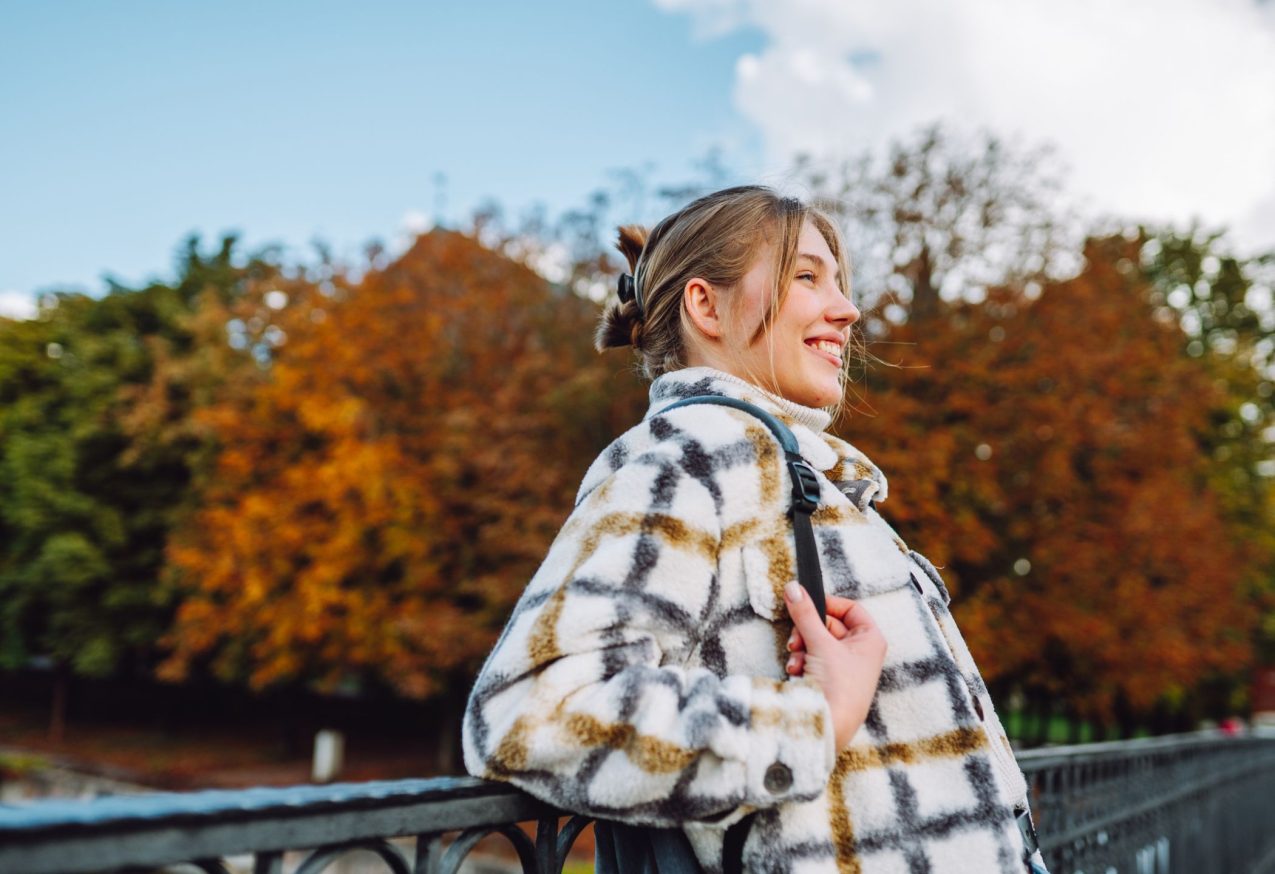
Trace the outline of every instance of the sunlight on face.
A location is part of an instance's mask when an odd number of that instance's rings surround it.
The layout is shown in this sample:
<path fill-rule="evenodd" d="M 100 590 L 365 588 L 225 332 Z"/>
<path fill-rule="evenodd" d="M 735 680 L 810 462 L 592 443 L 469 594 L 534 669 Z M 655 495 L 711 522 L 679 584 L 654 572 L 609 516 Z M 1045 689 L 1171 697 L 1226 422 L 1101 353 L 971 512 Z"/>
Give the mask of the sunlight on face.
<path fill-rule="evenodd" d="M 843 294 L 837 282 L 837 263 L 824 237 L 812 223 L 806 221 L 800 234 L 793 274 L 780 280 L 787 283 L 787 295 L 770 330 L 745 349 L 739 348 L 761 323 L 771 301 L 772 283 L 777 257 L 773 246 L 766 247 L 765 252 L 742 278 L 736 297 L 731 371 L 796 403 L 812 407 L 823 407 L 838 403 L 842 397 L 841 375 L 851 327 L 861 316 L 854 304 Z"/>

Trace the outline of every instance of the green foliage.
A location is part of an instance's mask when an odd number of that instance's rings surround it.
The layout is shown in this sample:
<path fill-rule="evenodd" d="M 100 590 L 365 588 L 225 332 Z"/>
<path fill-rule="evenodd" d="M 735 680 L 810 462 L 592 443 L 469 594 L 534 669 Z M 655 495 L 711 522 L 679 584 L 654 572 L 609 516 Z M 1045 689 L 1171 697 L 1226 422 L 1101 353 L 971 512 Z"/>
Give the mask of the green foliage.
<path fill-rule="evenodd" d="M 209 294 L 226 301 L 238 295 L 246 274 L 264 268 L 260 258 L 236 267 L 231 237 L 206 258 L 194 238 L 187 241 L 179 263 L 181 274 L 176 282 L 129 290 L 116 283 L 100 298 L 68 293 L 46 294 L 33 320 L 0 319 L 0 543 L 0 667 L 15 668 L 36 657 L 48 658 L 83 675 L 99 676 L 151 661 L 154 642 L 170 621 L 172 603 L 156 584 L 169 528 L 188 495 L 193 473 L 201 458 L 198 441 L 157 439 L 166 425 L 145 416 L 145 387 L 152 381 L 157 357 L 192 351 L 198 340 L 190 325 L 194 305 Z M 188 418 L 189 405 L 179 405 L 174 418 Z"/>
<path fill-rule="evenodd" d="M 1210 488 L 1223 508 L 1230 530 L 1244 547 L 1247 582 L 1252 601 L 1262 616 L 1256 632 L 1260 662 L 1275 663 L 1275 525 L 1271 525 L 1275 506 L 1275 463 L 1267 435 L 1275 424 L 1275 268 L 1275 252 L 1243 259 L 1230 250 L 1222 231 L 1204 232 L 1194 225 L 1184 230 L 1140 227 L 1138 240 L 1141 271 L 1153 285 L 1149 300 L 1162 320 L 1176 320 L 1182 327 L 1182 354 L 1197 361 L 1212 377 L 1221 399 L 1212 408 L 1208 428 L 1197 435 L 1202 455 L 1210 460 Z"/>

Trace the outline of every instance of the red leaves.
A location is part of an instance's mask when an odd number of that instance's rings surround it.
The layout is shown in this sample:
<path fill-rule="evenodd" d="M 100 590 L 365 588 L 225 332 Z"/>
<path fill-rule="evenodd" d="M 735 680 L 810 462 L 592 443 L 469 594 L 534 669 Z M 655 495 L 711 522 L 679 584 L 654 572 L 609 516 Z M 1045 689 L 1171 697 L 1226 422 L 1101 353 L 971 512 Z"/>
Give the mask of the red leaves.
<path fill-rule="evenodd" d="M 438 231 L 421 238 L 403 258 L 331 300 L 313 288 L 290 290 L 288 309 L 275 315 L 288 340 L 277 352 L 267 378 L 227 398 L 206 413 L 223 450 L 201 509 L 178 535 L 168 555 L 173 575 L 188 583 L 164 671 L 176 678 L 204 659 L 222 676 L 247 679 L 255 688 L 300 679 L 327 686 L 374 679 L 415 698 L 434 694 L 456 672 L 476 667 L 569 509 L 584 468 L 608 438 L 593 425 L 617 399 L 606 395 L 554 397 L 561 388 L 599 381 L 610 369 L 589 348 L 595 305 L 551 288 L 535 274 L 456 233 Z M 619 397 L 640 399 L 635 383 Z"/>
<path fill-rule="evenodd" d="M 880 414 L 843 423 L 839 430 L 878 461 L 892 479 L 891 499 L 884 509 L 905 536 L 943 566 L 956 591 L 953 606 L 990 681 L 1021 686 L 1029 695 L 1061 697 L 1076 715 L 1109 719 L 1118 697 L 1140 712 L 1150 709 L 1161 696 L 1190 687 L 1214 671 L 1233 671 L 1252 657 L 1246 642 L 1253 616 L 1242 582 L 1253 569 L 1207 482 L 1212 464 L 1196 440 L 1223 399 L 1204 365 L 1183 355 L 1179 330 L 1153 318 L 1141 279 L 1128 269 L 1129 245 L 1119 238 L 1088 243 L 1086 270 L 1070 281 L 1048 284 L 1036 302 L 995 290 L 982 306 L 958 305 L 926 324 L 924 336 L 903 325 L 891 339 L 913 343 L 901 369 L 890 370 L 872 383 L 867 399 Z"/>
<path fill-rule="evenodd" d="M 388 683 L 408 696 L 426 697 L 475 668 L 567 513 L 585 466 L 611 438 L 640 417 L 646 394 L 621 357 L 599 359 L 589 347 L 597 308 L 459 234 L 435 231 L 398 262 L 333 296 L 296 281 L 270 322 L 287 334 L 269 369 L 249 371 L 198 417 L 217 437 L 221 454 L 196 512 L 169 550 L 170 576 L 184 591 L 165 675 L 178 678 L 199 662 L 258 686 L 287 681 Z M 1180 329 L 1155 318 L 1124 240 L 1090 241 L 1085 272 L 1070 281 L 1047 284 L 1037 301 L 995 289 L 984 304 L 951 306 L 923 324 L 894 329 L 905 367 L 874 371 L 865 392 L 876 416 L 856 416 L 838 429 L 882 466 L 893 483 L 885 514 L 945 571 L 959 619 L 990 682 L 1021 687 L 1031 698 L 1065 702 L 1072 713 L 1106 720 L 1118 706 L 1144 710 L 1181 695 L 1214 671 L 1232 672 L 1252 658 L 1247 638 L 1255 614 L 1246 589 L 1271 551 L 1234 525 L 1218 465 L 1200 447 L 1220 407 L 1232 402 L 1204 361 L 1183 355 Z"/>

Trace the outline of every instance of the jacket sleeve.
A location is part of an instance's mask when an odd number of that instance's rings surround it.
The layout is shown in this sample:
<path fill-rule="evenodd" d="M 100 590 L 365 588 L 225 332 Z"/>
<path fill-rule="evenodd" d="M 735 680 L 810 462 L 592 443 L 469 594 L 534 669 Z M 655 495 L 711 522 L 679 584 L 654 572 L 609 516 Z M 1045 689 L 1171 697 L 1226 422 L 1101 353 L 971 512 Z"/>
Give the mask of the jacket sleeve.
<path fill-rule="evenodd" d="M 683 667 L 697 642 L 696 630 L 716 604 L 720 516 L 708 483 L 688 471 L 677 448 L 660 444 L 628 461 L 579 501 L 521 598 L 471 692 L 464 717 L 463 744 L 466 768 L 475 776 L 505 780 L 561 808 L 600 817 L 656 825 L 729 817 L 738 807 L 757 808 L 816 797 L 823 790 L 835 760 L 832 724 L 825 697 L 813 681 L 716 674 L 706 669 Z"/>

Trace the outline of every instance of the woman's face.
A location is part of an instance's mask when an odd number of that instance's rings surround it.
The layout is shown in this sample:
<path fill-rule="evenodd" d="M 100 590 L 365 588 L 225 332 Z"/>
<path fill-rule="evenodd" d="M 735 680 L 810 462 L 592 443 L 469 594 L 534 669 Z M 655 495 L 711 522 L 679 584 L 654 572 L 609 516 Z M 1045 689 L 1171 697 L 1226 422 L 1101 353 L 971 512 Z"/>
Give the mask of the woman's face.
<path fill-rule="evenodd" d="M 752 380 L 764 380 L 765 386 L 789 400 L 810 407 L 824 407 L 840 402 L 842 395 L 841 373 L 852 326 L 861 314 L 836 283 L 837 264 L 824 237 L 812 223 L 806 221 L 800 234 L 792 276 L 780 278 L 788 286 L 787 294 L 768 335 L 764 334 L 745 350 L 736 350 L 735 359 L 746 367 L 737 375 Z M 736 334 L 745 343 L 760 324 L 770 304 L 777 253 L 771 245 L 743 277 L 737 302 L 740 308 L 735 320 Z M 770 384 L 771 364 L 769 342 L 773 340 L 774 384 Z"/>

